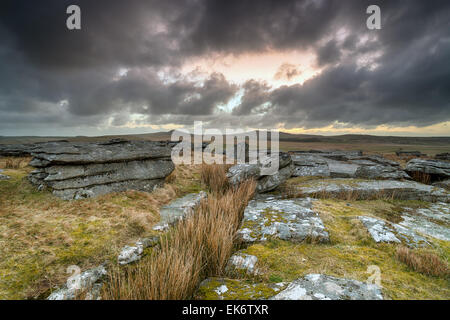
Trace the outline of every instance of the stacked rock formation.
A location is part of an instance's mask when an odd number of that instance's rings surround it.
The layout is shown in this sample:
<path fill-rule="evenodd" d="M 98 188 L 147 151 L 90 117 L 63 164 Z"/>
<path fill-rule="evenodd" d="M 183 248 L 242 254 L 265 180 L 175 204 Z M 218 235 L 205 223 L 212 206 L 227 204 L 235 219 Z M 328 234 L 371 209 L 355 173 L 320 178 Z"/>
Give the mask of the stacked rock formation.
<path fill-rule="evenodd" d="M 36 168 L 29 176 L 29 180 L 40 189 L 48 188 L 58 197 L 67 200 L 86 198 L 108 193 L 129 190 L 151 191 L 162 184 L 164 180 L 174 169 L 174 165 L 170 157 L 172 144 L 165 142 L 143 141 L 130 141 L 115 139 L 107 142 L 90 143 L 51 142 L 43 144 L 32 150 L 33 159 L 29 164 Z"/>

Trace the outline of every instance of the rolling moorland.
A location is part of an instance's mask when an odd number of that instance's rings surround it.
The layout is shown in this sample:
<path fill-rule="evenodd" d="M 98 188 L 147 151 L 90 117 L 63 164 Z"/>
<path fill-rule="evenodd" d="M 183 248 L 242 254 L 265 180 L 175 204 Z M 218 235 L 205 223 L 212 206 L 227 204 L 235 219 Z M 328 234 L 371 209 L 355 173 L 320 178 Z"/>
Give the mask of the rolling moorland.
<path fill-rule="evenodd" d="M 386 136 L 358 135 L 325 136 L 317 135 L 293 134 L 280 132 L 280 149 L 284 151 L 320 149 L 362 150 L 367 152 L 390 153 L 400 150 L 416 150 L 429 155 L 450 151 L 450 137 L 408 137 Z M 109 135 L 97 137 L 78 136 L 72 137 L 50 137 L 22 136 L 18 137 L 8 136 L 0 136 L 0 144 L 17 144 L 43 142 L 60 140 L 75 141 L 105 141 L 116 138 L 122 138 L 130 140 L 151 140 L 155 141 L 166 140 L 170 140 L 172 131 L 145 134 L 131 135 Z"/>

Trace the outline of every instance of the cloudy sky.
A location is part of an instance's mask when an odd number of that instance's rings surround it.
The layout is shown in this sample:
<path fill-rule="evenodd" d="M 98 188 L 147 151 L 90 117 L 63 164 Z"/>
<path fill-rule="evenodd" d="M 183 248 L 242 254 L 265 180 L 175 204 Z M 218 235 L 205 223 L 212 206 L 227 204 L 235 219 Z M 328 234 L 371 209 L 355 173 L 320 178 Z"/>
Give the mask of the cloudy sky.
<path fill-rule="evenodd" d="M 364 133 L 384 135 L 450 136 L 450 1 L 398 0 L 381 1 L 327 0 L 286 1 L 274 0 L 236 1 L 192 0 L 188 1 L 118 0 L 42 0 L 36 1 L 2 0 L 0 7 L 0 135 L 92 135 L 153 132 L 192 126 L 194 121 L 203 120 L 207 126 L 219 128 L 278 128 L 287 132 L 325 134 Z M 81 9 L 81 30 L 68 30 L 66 26 L 66 7 L 76 3 Z M 368 30 L 366 9 L 371 4 L 377 4 L 381 9 L 382 30 Z"/>

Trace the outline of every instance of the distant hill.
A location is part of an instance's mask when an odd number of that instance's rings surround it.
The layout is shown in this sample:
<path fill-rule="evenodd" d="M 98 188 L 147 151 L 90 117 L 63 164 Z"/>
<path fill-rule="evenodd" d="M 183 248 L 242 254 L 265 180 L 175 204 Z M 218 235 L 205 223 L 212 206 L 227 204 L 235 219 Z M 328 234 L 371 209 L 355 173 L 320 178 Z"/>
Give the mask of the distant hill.
<path fill-rule="evenodd" d="M 450 137 L 410 137 L 388 136 L 361 135 L 355 134 L 351 134 L 332 136 L 313 135 L 295 134 L 280 132 L 280 141 L 303 142 L 347 143 L 374 143 L 407 144 L 440 144 L 438 145 L 446 144 L 450 144 Z"/>
<path fill-rule="evenodd" d="M 416 145 L 420 144 L 441 145 L 450 145 L 450 137 L 410 137 L 388 136 L 361 135 L 355 134 L 351 134 L 331 136 L 300 134 L 295 134 L 280 132 L 279 136 L 280 142 L 323 143 L 330 143 L 359 144 L 364 143 L 395 144 Z M 110 135 L 94 137 L 78 136 L 73 137 L 53 136 L 42 137 L 36 136 L 0 136 L 0 144 L 12 144 L 31 143 L 62 140 L 75 141 L 103 141 L 115 138 L 120 138 L 132 140 L 170 140 L 172 131 L 160 132 L 144 134 L 120 135 Z"/>

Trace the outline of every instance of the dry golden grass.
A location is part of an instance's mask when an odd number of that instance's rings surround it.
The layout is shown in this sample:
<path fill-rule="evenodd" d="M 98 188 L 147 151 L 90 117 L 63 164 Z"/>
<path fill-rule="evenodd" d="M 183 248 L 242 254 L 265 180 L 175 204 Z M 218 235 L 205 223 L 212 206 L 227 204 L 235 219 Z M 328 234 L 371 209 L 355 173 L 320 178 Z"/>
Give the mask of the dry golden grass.
<path fill-rule="evenodd" d="M 344 190 L 346 191 L 334 192 L 331 193 L 326 191 L 321 191 L 313 194 L 312 197 L 322 199 L 336 199 L 348 201 L 365 200 L 392 200 L 396 198 L 397 194 L 394 192 L 384 192 L 386 191 L 373 192 L 369 194 L 358 190 Z"/>
<path fill-rule="evenodd" d="M 226 176 L 227 171 L 230 166 L 228 165 L 221 165 L 217 164 L 209 165 L 203 164 L 201 167 L 201 179 L 202 183 L 206 186 L 211 193 L 215 193 L 220 194 L 224 192 L 228 189 L 229 185 L 228 180 Z"/>
<path fill-rule="evenodd" d="M 235 236 L 241 222 L 246 205 L 253 195 L 256 184 L 252 181 L 247 181 L 235 188 L 229 188 L 221 195 L 217 192 L 210 193 L 207 199 L 203 200 L 193 215 L 182 221 L 161 238 L 161 246 L 155 250 L 138 264 L 121 269 L 117 268 L 110 273 L 109 280 L 105 286 L 103 292 L 103 299 L 184 299 L 191 298 L 201 280 L 206 277 L 221 275 L 229 258 L 233 253 Z M 208 186 L 213 191 L 223 190 L 223 182 L 214 179 L 207 181 L 218 184 Z M 212 172 L 220 169 L 213 167 L 205 170 Z"/>
<path fill-rule="evenodd" d="M 150 193 L 132 191 L 110 194 L 91 199 L 68 201 L 60 200 L 48 192 L 39 192 L 27 181 L 26 176 L 33 168 L 5 169 L 5 159 L 0 159 L 0 166 L 11 179 L 0 183 L 0 299 L 19 299 L 45 297 L 51 289 L 64 283 L 68 276 L 66 272 L 67 266 L 75 264 L 83 270 L 99 265 L 106 260 L 115 260 L 121 247 L 153 233 L 152 226 L 159 221 L 159 208 L 180 195 L 201 190 L 199 179 L 201 166 L 178 166 L 169 178 L 170 182 Z"/>
<path fill-rule="evenodd" d="M 397 248 L 396 253 L 396 258 L 400 261 L 404 263 L 413 270 L 427 275 L 435 276 L 439 277 L 446 276 L 450 275 L 450 271 L 448 267 L 448 264 L 435 254 L 431 252 L 422 251 L 418 250 L 413 250 L 403 246 Z"/>
<path fill-rule="evenodd" d="M 420 183 L 426 184 L 430 184 L 432 181 L 431 182 L 431 177 L 429 174 L 422 172 L 414 172 L 411 174 L 411 178 L 416 181 Z"/>
<path fill-rule="evenodd" d="M 27 166 L 31 159 L 30 157 L 8 157 L 4 158 L 0 158 L 0 168 L 9 169 L 19 169 L 23 168 Z"/>

